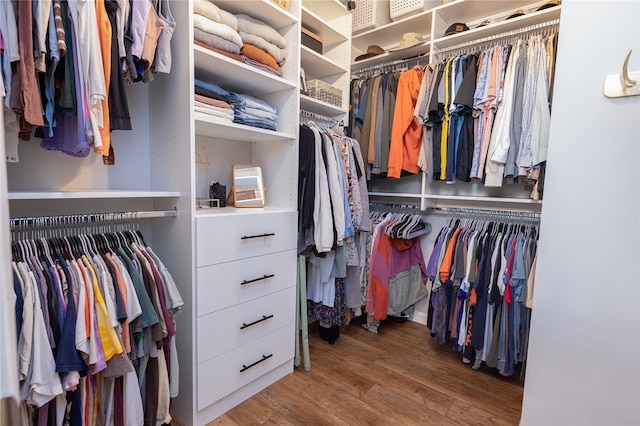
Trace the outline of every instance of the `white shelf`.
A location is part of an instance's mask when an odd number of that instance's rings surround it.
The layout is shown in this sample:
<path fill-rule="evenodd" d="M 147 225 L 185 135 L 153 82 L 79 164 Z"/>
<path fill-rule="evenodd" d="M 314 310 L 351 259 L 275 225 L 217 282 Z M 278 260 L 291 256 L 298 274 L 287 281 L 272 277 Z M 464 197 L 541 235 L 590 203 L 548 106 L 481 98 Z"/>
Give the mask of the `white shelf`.
<path fill-rule="evenodd" d="M 254 127 L 244 125 L 231 122 L 226 122 L 222 120 L 204 113 L 195 112 L 194 114 L 196 135 L 205 136 L 218 139 L 242 141 L 247 142 L 267 142 L 272 141 L 295 140 L 297 136 L 292 134 Z"/>
<path fill-rule="evenodd" d="M 505 17 L 520 9 L 530 13 L 546 2 L 546 0 L 536 2 L 535 0 L 511 0 L 508 2 L 501 0 L 457 0 L 438 7 L 434 9 L 435 14 L 448 24 L 459 22 L 468 24 L 498 15 Z"/>
<path fill-rule="evenodd" d="M 434 200 L 465 202 L 476 202 L 496 204 L 518 204 L 535 206 L 543 204 L 541 200 L 535 200 L 527 198 L 499 197 L 477 196 L 440 195 L 434 194 L 402 193 L 381 192 L 369 192 L 369 196 L 376 197 L 403 198 L 410 198 Z"/>
<path fill-rule="evenodd" d="M 490 37 L 497 34 L 507 33 L 511 31 L 517 32 L 520 28 L 532 26 L 559 19 L 561 12 L 561 5 L 507 20 L 500 21 L 480 28 L 476 28 L 446 37 L 438 38 L 433 41 L 434 48 L 438 49 L 442 49 L 464 43 L 476 41 L 480 42 L 483 38 Z"/>
<path fill-rule="evenodd" d="M 343 16 L 348 12 L 344 4 L 338 0 L 309 0 L 311 1 L 304 0 L 304 7 L 310 11 L 317 14 L 321 14 L 328 20 L 332 20 L 339 17 Z"/>
<path fill-rule="evenodd" d="M 300 97 L 300 109 L 312 112 L 327 116 L 338 116 L 346 114 L 349 111 L 345 108 L 338 107 L 332 104 L 318 100 L 309 96 L 301 94 Z"/>
<path fill-rule="evenodd" d="M 368 194 L 369 196 L 380 197 L 401 198 L 415 198 L 419 199 L 423 197 L 419 194 L 415 193 L 399 193 L 383 192 L 369 192 Z"/>
<path fill-rule="evenodd" d="M 347 73 L 348 69 L 340 65 L 334 61 L 322 55 L 321 55 L 307 47 L 300 45 L 301 57 L 301 64 L 305 71 L 307 80 L 316 79 L 322 79 L 330 76 Z"/>
<path fill-rule="evenodd" d="M 297 84 L 275 75 L 245 64 L 214 52 L 200 46 L 194 45 L 195 76 L 199 79 L 213 81 L 225 90 L 235 91 L 239 93 L 249 93 L 255 96 L 260 96 L 265 94 L 272 93 L 295 88 Z"/>
<path fill-rule="evenodd" d="M 347 41 L 348 37 L 335 29 L 331 24 L 304 6 L 302 8 L 302 25 L 322 38 L 323 42 L 323 46 L 325 49 L 334 45 Z"/>
<path fill-rule="evenodd" d="M 426 40 L 430 37 L 431 31 L 432 19 L 431 10 L 427 10 L 381 26 L 373 29 L 368 30 L 352 36 L 352 45 L 364 53 L 369 45 L 378 45 L 386 50 L 390 48 L 398 46 L 403 34 L 409 32 L 416 32 L 422 35 Z"/>
<path fill-rule="evenodd" d="M 241 215 L 251 215 L 269 213 L 294 212 L 295 210 L 284 208 L 271 207 L 251 208 L 238 208 L 231 206 L 226 206 L 228 207 L 214 208 L 196 209 L 194 214 L 198 217 L 220 216 L 227 215 L 232 215 L 236 216 Z"/>
<path fill-rule="evenodd" d="M 79 190 L 75 189 L 66 191 L 40 191 L 36 190 L 30 191 L 10 191 L 7 197 L 11 200 L 37 200 L 72 199 L 113 199 L 136 198 L 165 198 L 180 197 L 180 192 L 175 191 L 131 190 Z"/>
<path fill-rule="evenodd" d="M 251 1 L 245 0 L 216 0 L 214 3 L 222 9 L 235 14 L 245 14 L 252 17 L 257 18 L 278 30 L 291 26 L 298 22 L 297 17 L 290 12 L 285 10 L 269 0 L 255 0 Z"/>
<path fill-rule="evenodd" d="M 541 204 L 542 200 L 535 200 L 527 198 L 511 198 L 479 196 L 465 196 L 447 195 L 425 194 L 424 193 L 423 198 L 427 199 L 442 200 L 455 201 L 478 202 L 496 203 L 519 204 L 528 204 L 532 205 Z"/>
<path fill-rule="evenodd" d="M 376 65 L 403 59 L 426 55 L 430 52 L 430 43 L 424 43 L 422 44 L 398 51 L 394 52 L 389 52 L 369 58 L 354 62 L 351 65 L 352 70 L 357 70 Z"/>

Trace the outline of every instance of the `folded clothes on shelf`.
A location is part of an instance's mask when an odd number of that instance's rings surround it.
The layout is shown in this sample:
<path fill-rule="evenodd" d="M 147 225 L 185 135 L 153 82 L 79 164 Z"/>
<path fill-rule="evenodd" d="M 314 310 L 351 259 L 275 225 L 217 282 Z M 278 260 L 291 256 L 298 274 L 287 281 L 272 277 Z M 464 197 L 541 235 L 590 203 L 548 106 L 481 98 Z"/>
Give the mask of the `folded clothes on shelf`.
<path fill-rule="evenodd" d="M 263 119 L 257 118 L 248 118 L 242 119 L 235 116 L 234 121 L 235 123 L 242 124 L 249 126 L 255 127 L 262 128 L 275 131 L 276 129 L 276 123 L 270 120 Z"/>
<path fill-rule="evenodd" d="M 242 32 L 255 35 L 272 44 L 282 49 L 287 49 L 287 41 L 277 31 L 267 24 L 259 20 L 244 14 L 238 14 L 236 16 L 238 24 L 238 32 Z"/>
<path fill-rule="evenodd" d="M 236 32 L 238 29 L 238 21 L 235 15 L 220 8 L 208 0 L 194 0 L 193 5 L 194 14 L 198 14 L 206 17 L 211 20 L 228 26 Z"/>
<path fill-rule="evenodd" d="M 263 50 L 273 57 L 279 65 L 283 65 L 285 63 L 288 53 L 288 48 L 282 48 L 270 42 L 255 34 L 249 33 L 243 31 L 239 31 L 239 34 L 243 43 L 248 44 L 254 45 Z"/>
<path fill-rule="evenodd" d="M 194 81 L 195 85 L 195 93 L 198 94 L 225 101 L 225 102 L 229 102 L 231 93 L 223 89 L 216 84 L 211 82 L 207 82 L 196 78 Z"/>
<path fill-rule="evenodd" d="M 239 53 L 240 48 L 242 47 L 243 41 L 239 34 L 230 27 L 226 25 L 212 20 L 202 15 L 194 14 L 193 17 L 193 22 L 194 28 L 197 28 L 208 33 L 216 35 L 234 44 L 238 48 L 232 53 Z"/>
<path fill-rule="evenodd" d="M 214 34 L 209 33 L 198 28 L 194 28 L 194 43 L 201 46 L 238 60 L 241 60 L 238 55 L 240 51 L 236 44 Z M 236 55 L 232 56 L 229 55 Z"/>
<path fill-rule="evenodd" d="M 237 107 L 233 110 L 236 112 L 240 112 L 249 116 L 257 118 L 261 118 L 271 120 L 275 122 L 278 118 L 277 114 L 267 111 L 259 109 L 249 107 L 245 106 L 246 107 Z"/>
<path fill-rule="evenodd" d="M 278 113 L 275 108 L 266 102 L 262 100 L 246 94 L 242 94 L 231 92 L 229 94 L 229 102 L 237 108 L 240 107 L 248 107 L 258 109 L 276 114 Z"/>

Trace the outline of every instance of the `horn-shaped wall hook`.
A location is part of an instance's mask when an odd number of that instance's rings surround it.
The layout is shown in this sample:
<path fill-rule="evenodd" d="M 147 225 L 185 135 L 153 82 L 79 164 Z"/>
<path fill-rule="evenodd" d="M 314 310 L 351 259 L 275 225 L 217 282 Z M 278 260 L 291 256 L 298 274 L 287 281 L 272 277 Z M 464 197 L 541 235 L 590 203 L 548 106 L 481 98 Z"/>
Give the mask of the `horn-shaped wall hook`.
<path fill-rule="evenodd" d="M 640 95 L 640 71 L 628 73 L 628 64 L 632 51 L 630 50 L 625 59 L 623 65 L 621 75 L 610 75 L 605 78 L 604 91 L 604 95 L 609 98 L 627 97 Z"/>

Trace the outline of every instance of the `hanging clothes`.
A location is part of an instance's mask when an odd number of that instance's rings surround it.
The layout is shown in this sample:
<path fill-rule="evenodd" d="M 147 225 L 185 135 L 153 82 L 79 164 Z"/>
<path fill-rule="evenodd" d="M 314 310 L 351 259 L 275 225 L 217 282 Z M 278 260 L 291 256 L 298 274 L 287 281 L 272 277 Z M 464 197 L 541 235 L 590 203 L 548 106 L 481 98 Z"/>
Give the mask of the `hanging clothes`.
<path fill-rule="evenodd" d="M 175 346 L 175 318 L 184 303 L 169 271 L 137 232 L 132 230 L 110 234 L 81 234 L 45 239 L 12 241 L 12 269 L 14 278 L 15 306 L 18 340 L 18 370 L 22 398 L 21 414 L 24 424 L 105 424 L 113 422 L 119 424 L 162 424 L 170 422 L 169 406 L 171 397 L 177 396 L 178 364 Z"/>
<path fill-rule="evenodd" d="M 517 225 L 495 222 L 451 220 L 440 230 L 427 266 L 427 275 L 431 283 L 431 295 L 427 325 L 436 341 L 441 344 L 451 342 L 454 349 L 461 352 L 464 363 L 471 363 L 475 370 L 483 364 L 496 368 L 504 376 L 514 375 L 516 365 L 525 362 L 531 312 L 532 292 L 527 289 L 533 283 L 528 280 L 534 275 L 534 261 L 536 253 L 537 230 L 531 226 Z"/>

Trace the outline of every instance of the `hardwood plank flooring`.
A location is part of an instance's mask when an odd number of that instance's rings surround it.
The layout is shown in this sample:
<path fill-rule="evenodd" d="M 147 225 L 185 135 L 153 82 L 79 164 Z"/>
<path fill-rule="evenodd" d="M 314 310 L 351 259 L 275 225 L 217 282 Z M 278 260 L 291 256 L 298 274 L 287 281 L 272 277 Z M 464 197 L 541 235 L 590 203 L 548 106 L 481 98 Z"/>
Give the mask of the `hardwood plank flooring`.
<path fill-rule="evenodd" d="M 340 337 L 332 346 L 320 339 L 317 324 L 309 325 L 311 369 L 308 373 L 300 365 L 294 372 L 208 424 L 227 426 L 242 425 L 506 425 L 517 425 L 520 417 L 523 388 L 523 382 L 516 377 L 504 378 L 484 366 L 477 371 L 462 362 L 460 354 L 452 350 L 451 345 L 439 345 L 430 337 L 426 326 L 411 322 L 401 323 L 383 322 L 376 335 L 360 327 L 364 319 L 358 318 L 341 331 Z"/>

